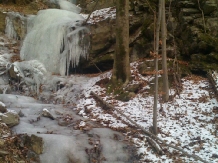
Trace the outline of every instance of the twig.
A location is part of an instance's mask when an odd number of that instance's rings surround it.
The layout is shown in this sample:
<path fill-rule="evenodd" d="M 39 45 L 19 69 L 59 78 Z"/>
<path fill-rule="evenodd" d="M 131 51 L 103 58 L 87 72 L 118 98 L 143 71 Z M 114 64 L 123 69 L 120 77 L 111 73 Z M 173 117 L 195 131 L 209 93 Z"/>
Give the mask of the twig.
<path fill-rule="evenodd" d="M 139 125 L 134 121 L 120 111 L 112 105 L 103 100 L 102 98 L 93 92 L 89 93 L 94 96 L 99 102 L 103 104 L 105 110 L 110 110 L 110 109 L 114 110 L 124 117 L 130 122 L 135 125 L 135 127 L 139 128 L 140 129 L 147 135 L 153 139 L 155 139 L 159 141 L 163 144 L 167 146 L 177 150 L 181 152 L 184 155 L 188 157 L 190 157 L 196 160 L 197 160 L 201 161 L 205 163 L 209 163 L 198 156 L 194 154 L 190 154 L 181 148 L 167 143 L 163 140 L 156 136 L 150 132 L 146 130 L 141 126 Z"/>
<path fill-rule="evenodd" d="M 155 9 L 153 9 L 148 0 L 146 0 L 147 3 L 149 7 L 152 11 L 154 13 L 155 13 Z"/>
<path fill-rule="evenodd" d="M 99 67 L 92 61 L 90 62 L 98 69 L 101 74 L 103 72 L 99 69 L 101 68 L 97 68 Z"/>
<path fill-rule="evenodd" d="M 204 14 L 203 10 L 201 9 L 199 0 L 198 1 L 198 5 L 199 9 L 201 12 L 203 21 L 204 29 L 204 33 L 206 33 L 206 27 L 205 23 Z"/>
<path fill-rule="evenodd" d="M 93 11 L 94 11 L 97 5 L 99 0 L 97 0 L 95 5 L 92 10 L 92 12 L 91 11 L 84 23 L 85 24 L 86 24 L 90 17 Z"/>

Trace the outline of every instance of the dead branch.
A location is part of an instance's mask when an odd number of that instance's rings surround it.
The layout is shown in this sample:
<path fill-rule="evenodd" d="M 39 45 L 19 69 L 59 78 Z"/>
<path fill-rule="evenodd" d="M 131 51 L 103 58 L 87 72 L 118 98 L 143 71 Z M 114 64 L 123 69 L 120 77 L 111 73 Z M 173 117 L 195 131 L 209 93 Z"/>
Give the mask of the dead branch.
<path fill-rule="evenodd" d="M 163 152 L 159 144 L 154 140 L 149 137 L 146 138 L 149 143 L 155 150 L 160 156 L 161 154 L 162 156 Z"/>
<path fill-rule="evenodd" d="M 99 96 L 93 92 L 89 93 L 94 96 L 103 106 L 104 109 L 107 110 L 111 110 L 111 109 L 117 112 L 123 117 L 124 117 L 130 122 L 136 126 L 134 127 L 136 127 L 142 130 L 145 134 L 151 138 L 161 142 L 162 144 L 177 150 L 181 152 L 184 156 L 190 157 L 198 161 L 198 160 L 204 163 L 209 163 L 198 156 L 194 154 L 190 154 L 181 148 L 167 143 L 163 140 L 156 136 L 150 132 L 146 130 L 141 126 L 139 125 L 134 121 L 120 111 L 116 108 L 113 105 L 109 104 L 105 101 Z"/>
<path fill-rule="evenodd" d="M 199 0 L 198 1 L 198 5 L 200 12 L 201 10 L 202 17 L 204 28 L 204 33 L 206 33 L 206 26 L 205 22 L 204 13 L 200 6 L 200 4 Z"/>
<path fill-rule="evenodd" d="M 97 0 L 95 5 L 94 6 L 92 10 L 92 12 L 91 11 L 84 23 L 85 24 L 86 24 L 90 17 L 93 11 L 94 11 L 97 5 L 99 0 Z"/>
<path fill-rule="evenodd" d="M 107 110 L 114 110 L 114 107 L 113 106 L 109 104 L 105 101 L 99 96 L 93 92 L 89 93 L 94 96 L 99 102 L 101 102 L 102 109 Z"/>

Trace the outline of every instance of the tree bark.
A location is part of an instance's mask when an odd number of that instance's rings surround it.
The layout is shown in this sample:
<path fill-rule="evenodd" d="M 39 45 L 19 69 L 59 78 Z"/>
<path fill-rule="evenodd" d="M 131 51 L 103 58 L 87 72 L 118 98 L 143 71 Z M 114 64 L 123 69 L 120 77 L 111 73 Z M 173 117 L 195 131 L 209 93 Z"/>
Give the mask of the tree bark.
<path fill-rule="evenodd" d="M 162 74 L 163 78 L 163 97 L 162 95 L 163 101 L 167 102 L 169 99 L 169 91 L 168 74 L 167 64 L 166 47 L 166 36 L 167 38 L 166 29 L 166 23 L 165 6 L 165 0 L 161 0 L 162 4 L 162 11 L 161 28 L 162 45 L 162 64 L 163 76 Z"/>
<path fill-rule="evenodd" d="M 118 85 L 122 84 L 126 84 L 129 82 L 130 74 L 130 70 L 129 51 L 129 0 L 117 0 L 116 3 L 116 44 L 114 60 L 113 71 L 112 80 L 113 84 Z"/>
<path fill-rule="evenodd" d="M 162 5 L 161 0 L 159 0 L 158 16 L 156 28 L 155 35 L 155 60 L 154 58 L 155 62 L 155 81 L 154 98 L 153 115 L 153 131 L 156 136 L 157 134 L 157 111 L 158 95 L 158 62 L 159 46 L 159 37 L 160 25 L 162 10 L 161 3 Z"/>

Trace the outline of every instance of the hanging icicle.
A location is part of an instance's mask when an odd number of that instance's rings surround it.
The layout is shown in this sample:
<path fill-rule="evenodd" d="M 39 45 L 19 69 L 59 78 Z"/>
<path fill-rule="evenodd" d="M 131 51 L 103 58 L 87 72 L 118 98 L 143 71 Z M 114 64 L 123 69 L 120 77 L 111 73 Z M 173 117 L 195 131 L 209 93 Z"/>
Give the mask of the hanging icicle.
<path fill-rule="evenodd" d="M 87 58 L 90 45 L 89 34 L 89 29 L 83 26 L 84 18 L 80 15 L 76 13 L 64 10 L 54 9 L 46 9 L 38 12 L 37 16 L 27 19 L 32 22 L 28 22 L 28 33 L 23 43 L 21 50 L 21 59 L 26 60 L 31 60 L 36 59 L 43 63 L 48 71 L 54 73 L 64 75 L 67 73 L 71 62 L 71 65 L 75 67 L 79 64 L 80 57 Z"/>

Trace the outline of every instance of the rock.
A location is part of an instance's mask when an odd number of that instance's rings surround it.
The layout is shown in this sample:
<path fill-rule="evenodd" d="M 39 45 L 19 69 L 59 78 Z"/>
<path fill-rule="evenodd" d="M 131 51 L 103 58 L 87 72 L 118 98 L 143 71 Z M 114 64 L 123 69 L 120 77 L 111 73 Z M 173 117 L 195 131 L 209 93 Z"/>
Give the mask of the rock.
<path fill-rule="evenodd" d="M 8 72 L 9 72 L 9 74 L 12 79 L 19 80 L 20 79 L 18 70 L 17 69 L 14 65 L 11 65 L 11 66 Z"/>
<path fill-rule="evenodd" d="M 206 2 L 204 3 L 202 8 L 205 15 L 209 15 L 210 14 L 217 9 L 217 4 L 216 0 L 206 0 L 208 1 L 204 1 Z"/>
<path fill-rule="evenodd" d="M 129 86 L 127 87 L 129 88 L 124 89 L 127 91 L 137 93 L 139 90 L 141 86 L 140 84 L 134 84 Z"/>
<path fill-rule="evenodd" d="M 178 4 L 178 6 L 184 7 L 191 8 L 195 7 L 195 3 L 188 1 L 179 1 Z"/>
<path fill-rule="evenodd" d="M 4 123 L 0 123 L 0 136 L 1 138 L 5 138 L 11 136 L 11 131 L 9 127 Z"/>
<path fill-rule="evenodd" d="M 18 114 L 20 117 L 24 117 L 25 116 L 23 112 L 20 110 L 18 113 Z"/>
<path fill-rule="evenodd" d="M 47 117 L 53 120 L 55 119 L 52 114 L 47 110 L 49 109 L 44 108 L 42 114 L 42 116 Z"/>
<path fill-rule="evenodd" d="M 0 12 L 0 33 L 4 33 L 5 31 L 5 22 L 6 14 L 2 12 Z"/>
<path fill-rule="evenodd" d="M 95 6 L 96 2 L 96 0 L 92 1 L 94 0 L 77 0 L 78 2 L 76 3 L 80 4 L 81 7 L 83 12 L 88 13 L 89 13 L 93 11 L 93 7 Z M 98 10 L 104 8 L 112 7 L 116 5 L 116 1 L 112 0 L 100 0 L 102 1 L 98 1 L 98 5 L 96 6 L 96 10 Z"/>
<path fill-rule="evenodd" d="M 34 152 L 30 150 L 29 151 L 28 149 L 26 158 L 29 160 L 31 160 L 31 162 L 36 163 L 40 162 L 40 160 L 39 155 L 38 155 Z"/>
<path fill-rule="evenodd" d="M 6 25 L 5 32 L 8 38 L 19 40 L 23 40 L 27 32 L 27 20 L 25 16 L 20 14 L 21 13 L 15 12 L 8 12 L 5 21 L 6 19 Z"/>
<path fill-rule="evenodd" d="M 59 119 L 58 121 L 58 125 L 62 126 L 66 126 L 74 124 L 73 123 L 73 121 L 71 120 Z"/>
<path fill-rule="evenodd" d="M 5 104 L 0 101 L 0 113 L 4 113 L 8 111 L 7 110 Z"/>
<path fill-rule="evenodd" d="M 186 16 L 193 14 L 199 13 L 201 12 L 197 9 L 193 8 L 182 8 L 181 11 L 185 17 Z"/>
<path fill-rule="evenodd" d="M 38 154 L 42 154 L 43 152 L 43 145 L 44 143 L 42 138 L 33 134 L 30 136 L 26 134 L 23 134 L 19 135 L 19 137 L 18 146 L 24 148 L 22 147 L 26 147 L 31 150 L 35 153 Z"/>
<path fill-rule="evenodd" d="M 42 154 L 43 152 L 43 139 L 42 138 L 35 135 L 31 135 L 31 149 L 37 154 Z"/>
<path fill-rule="evenodd" d="M 125 91 L 127 92 L 123 92 L 119 94 L 119 95 L 115 97 L 115 99 L 125 102 L 126 102 L 133 98 L 134 96 L 135 98 L 135 93 L 133 92 L 129 92 Z"/>
<path fill-rule="evenodd" d="M 1 121 L 7 125 L 7 126 L 12 127 L 19 124 L 19 119 L 20 121 L 19 116 L 16 112 L 12 111 L 9 111 L 1 115 L 0 116 Z"/>

